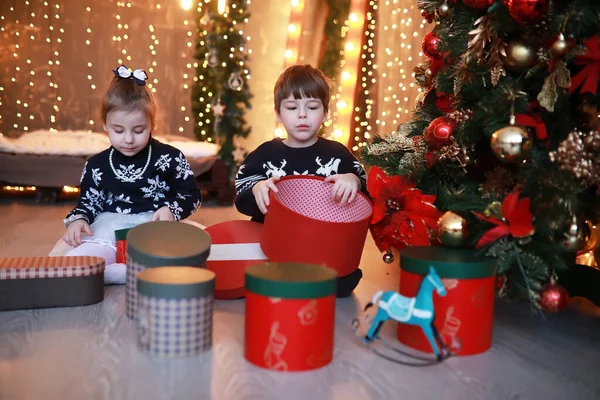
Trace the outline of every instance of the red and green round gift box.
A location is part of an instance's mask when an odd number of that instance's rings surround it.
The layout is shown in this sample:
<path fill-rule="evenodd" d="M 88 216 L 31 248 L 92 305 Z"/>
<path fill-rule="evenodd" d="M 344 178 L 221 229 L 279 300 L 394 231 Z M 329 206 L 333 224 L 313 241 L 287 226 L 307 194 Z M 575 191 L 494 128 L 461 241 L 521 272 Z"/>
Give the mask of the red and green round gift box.
<path fill-rule="evenodd" d="M 126 237 L 131 228 L 127 228 L 125 229 L 115 230 L 116 246 L 116 262 L 126 264 L 127 244 Z"/>
<path fill-rule="evenodd" d="M 409 297 L 416 296 L 423 277 L 427 275 L 430 266 L 434 267 L 444 283 L 447 293 L 444 297 L 434 294 L 433 300 L 435 317 L 434 324 L 438 330 L 442 340 L 445 344 L 453 347 L 459 345 L 458 355 L 471 355 L 484 352 L 491 347 L 492 341 L 493 316 L 495 292 L 495 274 L 496 264 L 493 258 L 479 257 L 474 249 L 456 249 L 441 247 L 409 247 L 401 251 L 400 256 L 401 273 L 399 294 Z M 397 333 L 398 340 L 405 345 L 424 352 L 432 352 L 431 346 L 419 326 L 399 323 Z"/>
<path fill-rule="evenodd" d="M 266 263 L 249 266 L 245 271 L 246 299 L 245 326 L 245 356 L 248 361 L 257 366 L 268 369 L 282 371 L 301 371 L 317 369 L 330 363 L 333 357 L 336 289 L 337 285 L 337 273 L 334 269 L 320 265 L 297 263 Z"/>

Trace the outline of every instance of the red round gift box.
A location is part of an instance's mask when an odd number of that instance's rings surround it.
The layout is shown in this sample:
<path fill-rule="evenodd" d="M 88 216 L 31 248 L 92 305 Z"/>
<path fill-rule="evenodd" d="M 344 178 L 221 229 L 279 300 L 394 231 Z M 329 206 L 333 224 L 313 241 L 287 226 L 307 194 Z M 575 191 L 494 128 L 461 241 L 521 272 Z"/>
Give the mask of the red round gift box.
<path fill-rule="evenodd" d="M 337 276 L 335 270 L 324 266 L 294 263 L 266 263 L 246 268 L 245 352 L 246 359 L 253 364 L 262 368 L 280 371 L 301 371 L 317 369 L 330 363 L 333 357 L 335 313 L 335 299 Z"/>
<path fill-rule="evenodd" d="M 245 277 L 245 269 L 249 266 L 266 262 L 266 257 L 260 249 L 260 239 L 263 227 L 261 223 L 243 220 L 232 220 L 209 226 L 205 230 L 211 237 L 212 241 L 210 254 L 206 263 L 206 268 L 216 273 L 215 290 L 214 295 L 216 299 L 234 299 L 244 297 L 245 293 L 244 283 Z"/>
<path fill-rule="evenodd" d="M 477 258 L 473 249 L 453 249 L 441 247 L 411 247 L 402 250 L 400 256 L 401 271 L 400 278 L 400 294 L 407 297 L 415 297 L 422 280 L 429 270 L 429 266 L 433 266 L 444 284 L 447 294 L 443 297 L 434 292 L 433 299 L 435 317 L 434 322 L 444 343 L 453 347 L 460 345 L 458 355 L 470 355 L 482 353 L 489 349 L 492 343 L 493 314 L 495 293 L 495 260 L 488 258 Z M 419 326 L 398 323 L 397 336 L 400 342 L 419 351 L 432 353 L 431 346 Z"/>
<path fill-rule="evenodd" d="M 350 274 L 359 266 L 372 212 L 372 204 L 366 196 L 359 192 L 352 203 L 338 204 L 331 197 L 333 184 L 325 181 L 322 177 L 297 175 L 283 177 L 277 183 L 278 192 L 271 191 L 269 210 L 265 217 L 263 232 L 261 240 L 261 248 L 270 261 L 308 263 L 324 265 L 335 269 L 340 277 Z"/>

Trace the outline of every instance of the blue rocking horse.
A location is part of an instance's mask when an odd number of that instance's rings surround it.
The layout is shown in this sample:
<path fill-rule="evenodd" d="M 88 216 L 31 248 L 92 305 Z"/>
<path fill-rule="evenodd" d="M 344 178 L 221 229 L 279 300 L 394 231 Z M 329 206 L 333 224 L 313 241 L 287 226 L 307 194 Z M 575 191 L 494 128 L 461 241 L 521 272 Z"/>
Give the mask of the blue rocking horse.
<path fill-rule="evenodd" d="M 412 298 L 406 297 L 396 292 L 390 291 L 384 292 L 380 291 L 375 294 L 371 302 L 366 305 L 364 312 L 377 303 L 378 310 L 364 339 L 367 344 L 375 341 L 384 322 L 391 318 L 396 321 L 402 323 L 416 325 L 420 326 L 428 340 L 436 356 L 438 362 L 449 356 L 450 352 L 446 347 L 442 341 L 436 327 L 433 324 L 434 318 L 433 293 L 434 289 L 441 296 L 445 296 L 447 292 L 434 267 L 430 266 L 429 272 L 422 281 L 416 297 Z"/>

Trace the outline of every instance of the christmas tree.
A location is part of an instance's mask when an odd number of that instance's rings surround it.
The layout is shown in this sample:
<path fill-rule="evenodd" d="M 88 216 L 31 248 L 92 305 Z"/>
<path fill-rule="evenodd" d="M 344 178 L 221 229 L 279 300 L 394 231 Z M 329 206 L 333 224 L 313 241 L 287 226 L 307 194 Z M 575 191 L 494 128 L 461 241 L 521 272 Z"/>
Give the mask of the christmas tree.
<path fill-rule="evenodd" d="M 373 166 L 369 178 L 376 209 L 371 229 L 376 245 L 391 259 L 391 248 L 431 244 L 452 247 L 470 247 L 497 260 L 499 294 L 515 298 L 530 297 L 532 303 L 548 310 L 561 308 L 560 287 L 553 281 L 558 273 L 576 265 L 576 257 L 587 256 L 587 265 L 595 264 L 594 251 L 598 254 L 595 226 L 600 218 L 600 142 L 599 122 L 600 26 L 600 0 L 418 0 L 422 14 L 432 25 L 432 31 L 423 37 L 422 48 L 427 60 L 415 70 L 416 83 L 424 90 L 417 98 L 412 118 L 390 135 L 377 137 L 360 153 L 366 164 Z M 554 295 L 554 303 L 546 301 L 549 294 Z"/>
<path fill-rule="evenodd" d="M 192 93 L 192 107 L 195 118 L 195 135 L 198 140 L 215 142 L 220 145 L 219 155 L 229 167 L 232 180 L 236 167 L 236 161 L 244 157 L 234 157 L 234 150 L 241 152 L 236 137 L 246 138 L 251 130 L 246 124 L 245 111 L 251 108 L 251 95 L 248 83 L 250 72 L 248 65 L 249 53 L 242 27 L 248 20 L 250 15 L 247 11 L 247 0 L 213 1 L 205 0 L 198 9 L 198 43 L 196 47 L 195 58 L 198 60 Z"/>

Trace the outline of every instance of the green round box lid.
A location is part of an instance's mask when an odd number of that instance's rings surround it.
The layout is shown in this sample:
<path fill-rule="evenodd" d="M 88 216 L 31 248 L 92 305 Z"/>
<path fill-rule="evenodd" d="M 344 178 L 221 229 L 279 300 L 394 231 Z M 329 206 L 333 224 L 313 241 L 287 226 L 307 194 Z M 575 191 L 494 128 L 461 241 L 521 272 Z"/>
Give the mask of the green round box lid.
<path fill-rule="evenodd" d="M 403 270 L 421 275 L 427 275 L 429 271 L 429 267 L 433 266 L 440 277 L 447 278 L 466 279 L 470 279 L 490 277 L 495 275 L 496 267 L 496 262 L 493 258 L 481 256 L 477 256 L 477 250 L 473 249 L 463 249 L 449 248 L 438 246 L 427 247 L 422 246 L 404 248 L 400 252 L 400 265 Z"/>
<path fill-rule="evenodd" d="M 245 282 L 246 290 L 253 293 L 270 297 L 274 297 L 294 299 L 305 299 L 325 297 L 336 293 L 337 283 L 337 272 L 333 269 L 329 267 L 320 265 L 300 263 L 282 263 L 270 263 L 256 264 L 249 267 L 245 270 Z"/>
<path fill-rule="evenodd" d="M 125 229 L 116 230 L 115 232 L 115 236 L 117 241 L 124 240 L 126 240 L 127 234 L 132 228 L 127 228 Z"/>
<path fill-rule="evenodd" d="M 211 238 L 205 231 L 189 224 L 172 221 L 154 221 L 139 225 L 131 229 L 127 236 L 127 253 L 135 261 L 147 267 L 170 266 L 198 266 L 203 264 L 209 256 L 211 243 Z"/>
<path fill-rule="evenodd" d="M 179 299 L 186 298 L 202 297 L 214 294 L 215 276 L 214 272 L 208 270 L 203 268 L 174 266 L 167 266 L 165 267 L 150 268 L 137 273 L 137 289 L 138 293 L 150 297 Z"/>

